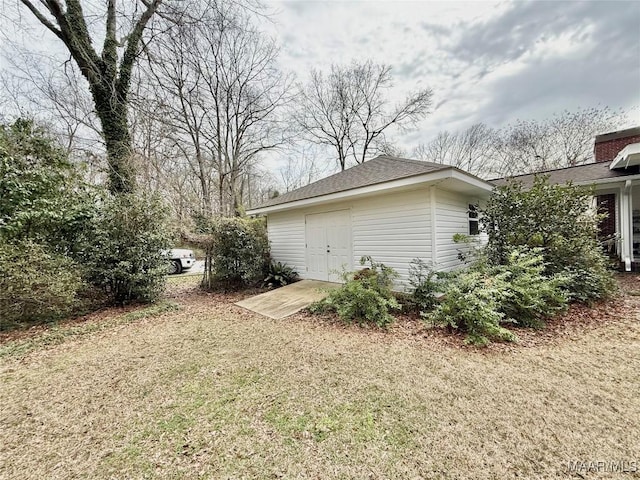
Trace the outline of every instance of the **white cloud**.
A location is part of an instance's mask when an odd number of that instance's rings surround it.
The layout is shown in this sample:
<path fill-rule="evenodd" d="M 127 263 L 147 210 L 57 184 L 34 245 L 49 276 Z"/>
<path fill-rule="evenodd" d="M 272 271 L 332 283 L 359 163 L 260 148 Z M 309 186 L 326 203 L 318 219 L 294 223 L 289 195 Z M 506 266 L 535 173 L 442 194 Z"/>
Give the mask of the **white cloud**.
<path fill-rule="evenodd" d="M 564 109 L 600 105 L 628 108 L 640 103 L 640 36 L 636 33 L 640 20 L 640 2 L 395 2 L 379 1 L 323 2 L 289 1 L 268 4 L 279 10 L 274 31 L 283 46 L 282 64 L 304 79 L 311 68 L 327 69 L 333 63 L 347 62 L 353 59 L 369 59 L 390 64 L 395 75 L 398 98 L 413 89 L 428 86 L 434 88 L 436 109 L 420 126 L 420 130 L 397 137 L 406 148 L 419 141 L 427 141 L 440 130 L 463 128 L 480 121 L 499 126 L 517 118 L 541 118 Z"/>
<path fill-rule="evenodd" d="M 331 64 L 370 59 L 392 65 L 395 81 L 394 98 L 401 98 L 409 91 L 430 86 L 434 91 L 434 111 L 413 132 L 397 133 L 396 140 L 407 149 L 433 138 L 438 131 L 462 129 L 481 121 L 497 127 L 518 118 L 545 118 L 560 110 L 601 105 L 627 109 L 640 103 L 640 2 L 540 2 L 322 1 L 267 1 L 273 16 L 261 26 L 281 44 L 280 63 L 283 69 L 294 72 L 299 80 L 305 80 L 311 68 L 328 69 Z M 8 38 L 26 47 L 63 52 L 60 42 L 37 25 L 20 7 L 22 20 L 19 24 L 10 23 L 7 16 L 0 19 L 0 38 L 6 51 Z M 636 108 L 636 124 L 640 123 Z"/>

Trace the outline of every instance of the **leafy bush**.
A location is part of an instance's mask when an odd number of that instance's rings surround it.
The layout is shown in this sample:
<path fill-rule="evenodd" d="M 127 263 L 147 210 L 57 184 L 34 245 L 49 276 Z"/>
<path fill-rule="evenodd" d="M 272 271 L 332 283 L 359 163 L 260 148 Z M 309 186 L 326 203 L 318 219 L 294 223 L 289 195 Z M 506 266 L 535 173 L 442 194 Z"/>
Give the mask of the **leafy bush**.
<path fill-rule="evenodd" d="M 134 194 L 122 194 L 115 197 L 107 196 L 103 201 L 93 221 L 90 241 L 82 255 L 86 269 L 88 280 L 106 293 L 112 302 L 123 304 L 136 301 L 143 302 L 153 302 L 163 293 L 167 272 L 168 257 L 163 252 L 170 247 L 170 238 L 166 210 L 159 197 Z"/>
<path fill-rule="evenodd" d="M 397 274 L 393 269 L 382 264 L 374 262 L 369 256 L 361 257 L 361 266 L 369 261 L 369 267 L 356 272 L 344 272 L 343 277 L 345 283 L 341 288 L 332 290 L 326 298 L 310 307 L 312 312 L 323 311 L 334 311 L 345 322 L 371 323 L 381 327 L 385 327 L 394 321 L 388 310 L 399 310 L 400 306 L 395 298 L 391 289 Z"/>
<path fill-rule="evenodd" d="M 464 331 L 468 334 L 466 342 L 485 346 L 492 339 L 511 341 L 517 337 L 501 325 L 507 323 L 531 327 L 540 327 L 544 320 L 567 308 L 568 298 L 564 288 L 568 278 L 561 275 L 545 276 L 544 271 L 545 267 L 540 249 L 529 250 L 521 249 L 509 253 L 506 265 L 491 266 L 484 262 L 478 261 L 468 270 L 460 271 L 451 277 L 445 288 L 444 298 L 431 315 L 423 315 L 435 323 Z"/>
<path fill-rule="evenodd" d="M 587 238 L 582 240 L 588 245 L 581 245 L 577 239 L 570 242 L 577 253 L 568 257 L 562 269 L 556 268 L 560 273 L 567 277 L 567 290 L 570 300 L 590 304 L 598 300 L 608 298 L 615 293 L 617 286 L 612 271 L 611 261 L 600 248 L 591 245 L 591 239 Z M 563 246 L 563 250 L 568 250 L 568 246 Z M 563 239 L 558 239 L 558 243 L 562 243 Z"/>
<path fill-rule="evenodd" d="M 599 216 L 591 210 L 592 190 L 570 185 L 549 185 L 547 177 L 537 176 L 531 189 L 525 190 L 520 183 L 513 181 L 495 190 L 482 213 L 481 221 L 488 236 L 487 254 L 490 264 L 505 265 L 513 249 L 525 247 L 530 249 L 540 247 L 544 260 L 546 275 L 562 274 L 567 278 L 566 288 L 571 299 L 587 302 L 609 296 L 614 291 L 615 283 L 605 255 L 597 239 Z"/>
<path fill-rule="evenodd" d="M 502 295 L 490 277 L 479 271 L 464 271 L 448 283 L 443 299 L 432 313 L 424 316 L 435 323 L 459 330 L 468 333 L 465 342 L 477 345 L 485 345 L 494 339 L 509 341 L 515 340 L 515 336 L 508 330 L 501 326 L 505 315 L 499 311 L 499 300 Z"/>
<path fill-rule="evenodd" d="M 158 199 L 127 194 L 117 198 L 101 195 L 100 189 L 86 184 L 69 161 L 63 148 L 31 121 L 19 120 L 11 125 L 0 125 L 0 242 L 36 242 L 50 255 L 62 255 L 68 258 L 55 257 L 59 265 L 68 264 L 80 269 L 85 280 L 106 292 L 112 302 L 123 303 L 136 300 L 153 301 L 162 293 L 166 271 L 166 259 L 160 252 L 169 246 L 165 213 Z M 54 265 L 50 262 L 44 266 Z"/>
<path fill-rule="evenodd" d="M 437 302 L 436 294 L 441 288 L 441 281 L 437 272 L 422 259 L 417 258 L 412 260 L 409 266 L 409 275 L 410 293 L 409 302 L 411 307 L 417 311 L 423 312 L 432 310 L 436 306 Z"/>
<path fill-rule="evenodd" d="M 470 235 L 457 233 L 453 235 L 453 242 L 459 246 L 457 249 L 458 252 L 457 257 L 462 263 L 469 264 L 478 261 L 484 261 L 486 254 L 486 250 L 485 245 L 478 235 Z"/>
<path fill-rule="evenodd" d="M 81 250 L 85 232 L 95 209 L 95 203 L 90 193 L 93 189 L 81 181 L 72 164 L 68 161 L 65 150 L 41 128 L 36 126 L 32 121 L 19 119 L 11 125 L 0 125 L 0 241 L 19 241 L 30 239 L 58 253 L 73 256 Z"/>
<path fill-rule="evenodd" d="M 202 283 L 203 288 L 211 289 L 221 286 L 227 288 L 236 288 L 244 286 L 257 284 L 265 278 L 269 264 L 269 246 L 264 219 L 228 218 L 213 219 L 208 225 L 201 226 L 202 235 L 190 242 L 204 249 L 206 254 L 205 263 L 205 273 Z"/>
<path fill-rule="evenodd" d="M 467 342 L 486 345 L 491 339 L 512 340 L 516 337 L 502 325 L 509 323 L 530 327 L 541 327 L 546 319 L 566 309 L 570 300 L 588 302 L 608 296 L 614 291 L 615 283 L 606 258 L 597 240 L 597 228 L 599 217 L 591 209 L 592 191 L 572 186 L 549 185 L 546 177 L 537 177 L 532 188 L 526 191 L 520 183 L 512 182 L 495 190 L 483 212 L 480 220 L 489 239 L 485 249 L 473 250 L 471 257 L 475 259 L 468 270 L 452 274 L 446 288 L 444 301 L 438 305 L 432 315 L 424 315 L 437 323 L 467 332 Z M 456 240 L 465 243 L 465 239 L 460 235 Z"/>
<path fill-rule="evenodd" d="M 287 265 L 280 262 L 271 262 L 268 269 L 267 275 L 263 282 L 264 285 L 270 287 L 279 287 L 284 286 L 296 281 L 299 277 L 297 272 Z"/>
<path fill-rule="evenodd" d="M 501 294 L 498 307 L 508 321 L 521 326 L 538 328 L 543 326 L 544 320 L 566 310 L 569 300 L 565 287 L 569 280 L 567 276 L 556 274 L 549 276 L 545 275 L 545 267 L 541 249 L 534 249 L 530 251 L 523 249 L 511 251 L 506 265 L 487 268 L 486 274 L 495 278 Z"/>
<path fill-rule="evenodd" d="M 53 321 L 70 314 L 80 304 L 79 296 L 86 287 L 79 273 L 78 266 L 67 257 L 53 253 L 49 249 L 29 240 L 18 242 L 0 242 L 0 330 L 33 323 Z"/>

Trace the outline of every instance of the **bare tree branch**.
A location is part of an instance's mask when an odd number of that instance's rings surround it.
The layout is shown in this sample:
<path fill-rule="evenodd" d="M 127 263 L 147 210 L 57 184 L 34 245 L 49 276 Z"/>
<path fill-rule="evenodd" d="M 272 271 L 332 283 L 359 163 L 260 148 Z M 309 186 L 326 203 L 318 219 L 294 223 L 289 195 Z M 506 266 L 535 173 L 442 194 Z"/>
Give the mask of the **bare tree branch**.
<path fill-rule="evenodd" d="M 50 21 L 47 18 L 42 12 L 35 7 L 31 1 L 27 0 L 20 0 L 34 15 L 42 24 L 59 38 L 64 41 L 63 35 L 61 31 Z"/>
<path fill-rule="evenodd" d="M 300 86 L 303 100 L 295 116 L 297 122 L 309 141 L 329 146 L 336 152 L 338 164 L 343 171 L 347 166 L 348 158 L 352 158 L 357 163 L 362 163 L 373 154 L 377 153 L 377 145 L 389 144 L 380 140 L 381 135 L 392 127 L 405 128 L 413 125 L 428 114 L 431 104 L 432 92 L 429 88 L 421 90 L 410 95 L 390 110 L 385 94 L 392 86 L 390 66 L 368 62 L 361 63 L 354 62 L 348 66 L 333 65 L 327 77 L 320 72 L 312 70 L 309 83 L 304 87 Z"/>

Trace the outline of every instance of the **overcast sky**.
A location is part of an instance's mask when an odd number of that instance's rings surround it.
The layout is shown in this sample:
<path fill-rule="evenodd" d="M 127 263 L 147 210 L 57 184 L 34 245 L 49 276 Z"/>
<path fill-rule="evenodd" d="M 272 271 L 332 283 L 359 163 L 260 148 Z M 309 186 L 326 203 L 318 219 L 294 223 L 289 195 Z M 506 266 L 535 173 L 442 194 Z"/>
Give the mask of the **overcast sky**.
<path fill-rule="evenodd" d="M 542 119 L 562 110 L 603 106 L 631 110 L 631 125 L 640 125 L 640 1 L 594 1 L 580 2 L 558 1 L 504 2 L 353 1 L 263 0 L 271 13 L 271 22 L 265 20 L 261 26 L 281 44 L 281 67 L 292 72 L 302 81 L 306 79 L 311 68 L 328 70 L 331 64 L 370 60 L 391 65 L 395 83 L 394 94 L 399 99 L 410 91 L 427 86 L 434 90 L 434 111 L 412 132 L 396 135 L 393 139 L 408 152 L 420 143 L 426 143 L 442 130 L 456 131 L 481 121 L 496 128 L 518 119 Z M 65 51 L 59 41 L 40 26 L 28 30 L 25 22 L 35 22 L 23 8 L 17 8 L 23 18 L 16 26 L 0 17 L 0 43 L 9 39 L 33 49 Z"/>
<path fill-rule="evenodd" d="M 434 92 L 434 112 L 423 122 L 418 130 L 402 137 L 400 143 L 407 147 L 430 140 L 438 131 L 465 128 L 477 122 L 483 122 L 496 127 L 517 119 L 544 118 L 564 109 L 598 106 L 629 109 L 640 105 L 640 2 L 591 1 L 587 2 L 549 1 L 519 2 L 333 1 L 287 1 L 268 3 L 275 10 L 273 29 L 282 47 L 281 64 L 304 80 L 311 68 L 328 69 L 331 64 L 367 59 L 390 64 L 399 94 L 428 85 Z M 640 126 L 640 117 L 637 108 L 632 112 L 632 122 Z"/>

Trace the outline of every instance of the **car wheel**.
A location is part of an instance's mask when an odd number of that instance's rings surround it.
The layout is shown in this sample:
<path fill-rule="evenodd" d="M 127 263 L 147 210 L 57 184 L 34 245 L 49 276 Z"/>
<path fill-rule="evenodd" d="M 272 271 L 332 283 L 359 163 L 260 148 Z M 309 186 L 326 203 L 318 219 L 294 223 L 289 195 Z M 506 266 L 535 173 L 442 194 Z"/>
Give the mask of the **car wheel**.
<path fill-rule="evenodd" d="M 182 271 L 182 266 L 180 261 L 178 260 L 173 260 L 170 265 L 169 268 L 169 274 L 180 274 Z"/>

